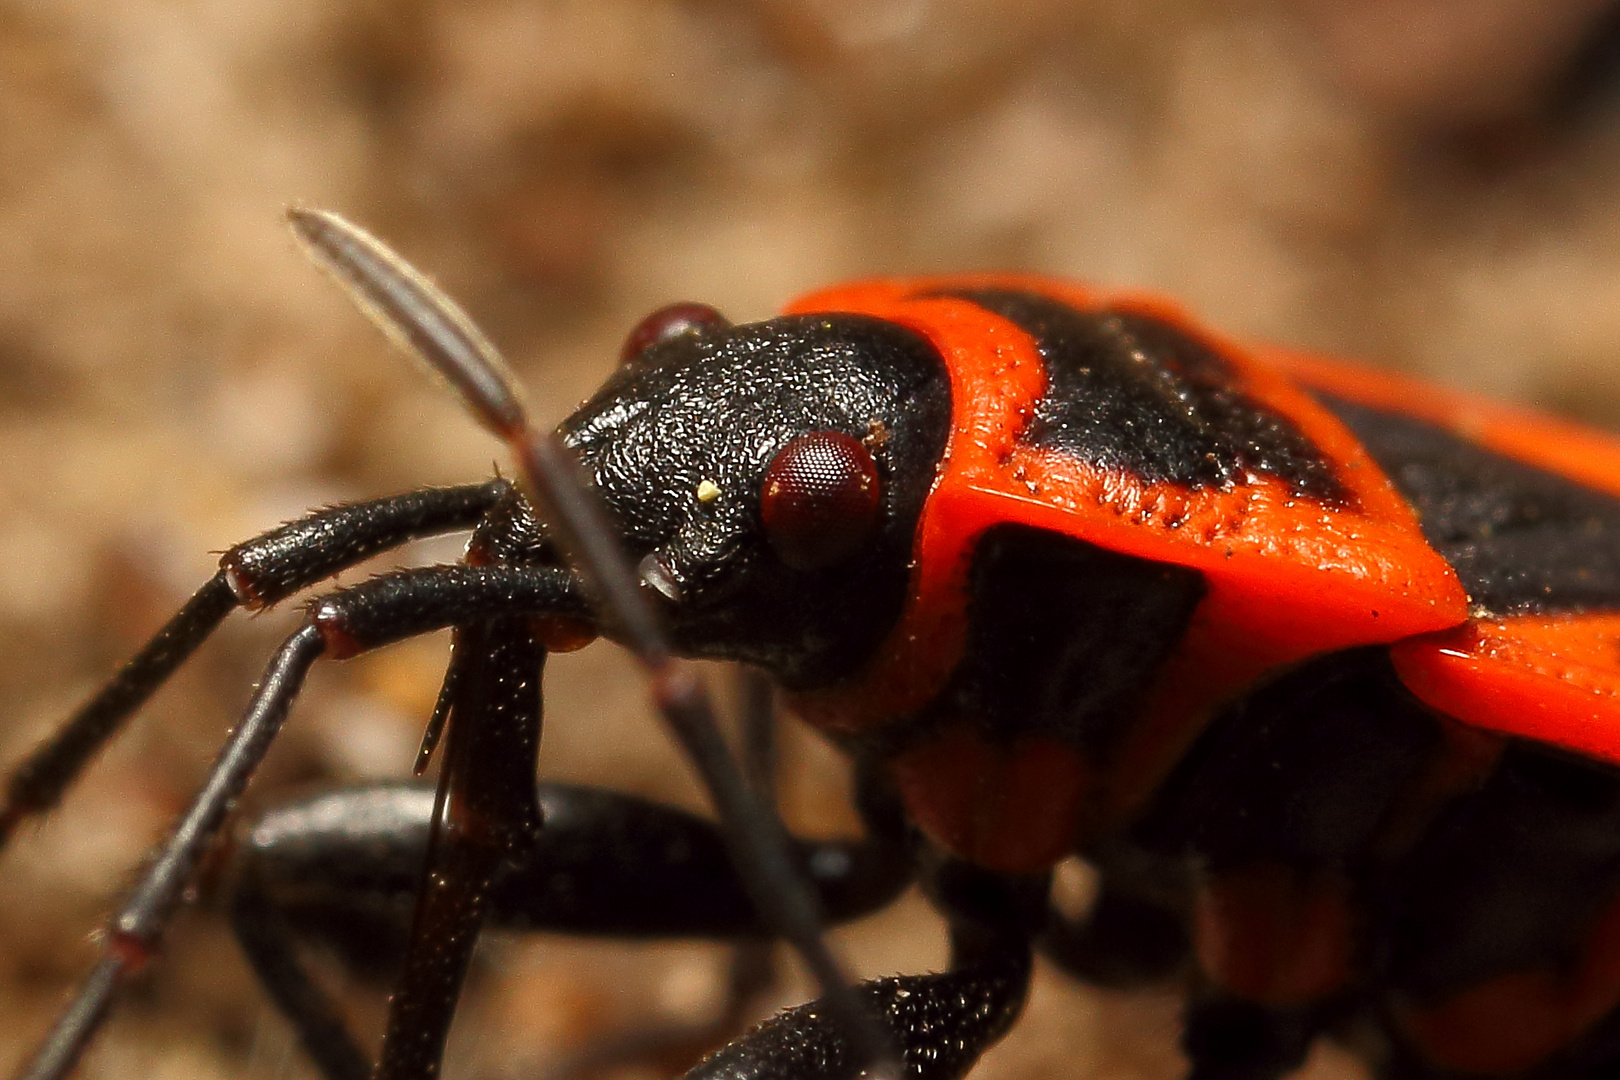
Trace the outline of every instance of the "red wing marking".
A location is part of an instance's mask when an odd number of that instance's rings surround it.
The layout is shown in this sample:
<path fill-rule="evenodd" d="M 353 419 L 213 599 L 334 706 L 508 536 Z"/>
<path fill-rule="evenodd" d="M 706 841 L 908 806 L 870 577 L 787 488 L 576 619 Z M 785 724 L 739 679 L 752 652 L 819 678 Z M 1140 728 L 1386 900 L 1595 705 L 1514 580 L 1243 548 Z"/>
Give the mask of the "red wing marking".
<path fill-rule="evenodd" d="M 1169 691 L 1181 720 L 1237 693 L 1266 671 L 1325 651 L 1391 641 L 1463 622 L 1467 597 L 1452 570 L 1424 540 L 1414 514 L 1352 434 L 1283 372 L 1197 327 L 1181 310 L 1151 296 L 1095 291 L 1030 277 L 987 275 L 864 283 L 832 289 L 799 300 L 790 312 L 861 312 L 905 325 L 929 337 L 944 357 L 951 384 L 953 423 L 944 461 L 919 525 L 915 574 L 907 613 L 866 680 L 846 694 L 801 702 L 812 722 L 853 731 L 908 713 L 935 693 L 961 654 L 965 581 L 973 543 L 991 525 L 1016 522 L 1069 535 L 1115 552 L 1200 570 L 1210 589 L 1191 626 L 1184 651 L 1214 661 L 1188 674 L 1196 692 Z M 1032 339 L 1015 325 L 960 299 L 929 294 L 975 288 L 1023 289 L 1087 311 L 1107 307 L 1159 318 L 1215 345 L 1249 395 L 1293 421 L 1334 465 L 1353 505 L 1334 507 L 1294 493 L 1277 477 L 1257 475 L 1229 489 L 1196 489 L 1142 479 L 1018 440 L 1045 387 L 1045 368 Z"/>
<path fill-rule="evenodd" d="M 1537 615 L 1476 620 L 1456 628 L 1399 642 L 1390 649 L 1397 671 L 1406 686 L 1423 702 L 1472 726 L 1547 743 L 1620 764 L 1620 613 Z"/>
<path fill-rule="evenodd" d="M 1620 764 L 1620 614 L 1590 613 L 1479 619 L 1464 626 L 1397 644 L 1392 651 L 1400 677 L 1421 700 L 1465 723 L 1488 730 L 1529 738 Z M 1311 355 L 1269 348 L 1259 354 L 1309 387 L 1362 405 L 1430 423 L 1490 451 L 1564 477 L 1606 494 L 1620 496 L 1620 438 L 1392 373 L 1370 370 Z"/>

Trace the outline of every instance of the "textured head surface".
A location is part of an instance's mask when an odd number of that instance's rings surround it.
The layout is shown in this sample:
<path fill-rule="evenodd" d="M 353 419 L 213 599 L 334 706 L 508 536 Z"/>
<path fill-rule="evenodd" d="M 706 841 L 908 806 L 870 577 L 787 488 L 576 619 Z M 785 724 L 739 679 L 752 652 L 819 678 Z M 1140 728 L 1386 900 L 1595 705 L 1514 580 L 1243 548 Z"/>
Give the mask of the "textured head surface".
<path fill-rule="evenodd" d="M 894 325 L 856 316 L 800 317 L 691 333 L 653 347 L 620 371 L 561 427 L 611 508 L 633 558 L 654 560 L 670 600 L 670 615 L 679 647 L 696 655 L 753 661 L 800 686 L 842 673 L 861 658 L 892 623 L 903 599 L 915 523 L 945 441 L 950 399 L 939 357 L 921 337 Z M 870 540 L 845 559 L 820 569 L 794 569 L 773 550 L 761 522 L 761 496 L 770 462 L 790 441 L 812 432 L 837 432 L 864 441 L 878 467 L 881 512 Z"/>

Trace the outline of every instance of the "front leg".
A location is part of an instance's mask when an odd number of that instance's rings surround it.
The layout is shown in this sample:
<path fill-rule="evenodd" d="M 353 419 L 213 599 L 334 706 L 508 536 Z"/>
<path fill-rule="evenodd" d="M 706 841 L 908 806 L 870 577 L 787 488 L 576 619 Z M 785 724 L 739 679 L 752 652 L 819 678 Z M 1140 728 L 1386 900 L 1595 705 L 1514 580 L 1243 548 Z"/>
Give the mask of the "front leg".
<path fill-rule="evenodd" d="M 111 920 L 99 962 L 19 1074 L 34 1080 L 61 1080 L 71 1072 L 93 1036 L 110 1014 L 113 1001 L 129 978 L 156 955 L 171 919 L 184 901 L 200 865 L 285 720 L 311 666 L 321 657 L 342 658 L 439 627 L 474 623 L 513 610 L 581 619 L 589 615 L 576 581 L 564 571 L 542 568 L 462 566 L 428 568 L 385 575 L 316 602 L 304 627 L 289 637 L 275 656 L 206 779 L 165 840 L 155 850 L 140 878 Z M 457 804 L 451 801 L 449 823 L 458 826 Z M 497 827 L 504 819 L 498 815 L 486 819 Z M 502 693 L 496 672 L 494 694 Z"/>
<path fill-rule="evenodd" d="M 21 823 L 51 810 L 93 757 L 237 606 L 260 611 L 320 581 L 410 540 L 471 528 L 500 502 L 514 497 L 510 483 L 498 479 L 483 484 L 416 491 L 375 500 L 325 508 L 232 547 L 221 556 L 220 569 L 118 673 L 12 770 L 0 802 L 0 850 Z"/>

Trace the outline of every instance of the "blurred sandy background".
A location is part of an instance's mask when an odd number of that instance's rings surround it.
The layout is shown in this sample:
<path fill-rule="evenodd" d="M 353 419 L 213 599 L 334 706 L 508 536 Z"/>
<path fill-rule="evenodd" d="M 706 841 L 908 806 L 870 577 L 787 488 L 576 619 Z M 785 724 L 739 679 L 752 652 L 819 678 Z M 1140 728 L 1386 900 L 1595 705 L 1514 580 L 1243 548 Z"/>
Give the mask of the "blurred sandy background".
<path fill-rule="evenodd" d="M 546 419 L 557 419 L 605 374 L 634 319 L 668 299 L 707 299 L 738 320 L 764 317 L 797 291 L 854 275 L 969 268 L 1025 268 L 1173 291 L 1222 328 L 1367 358 L 1613 426 L 1620 420 L 1620 114 L 1603 94 L 1605 0 L 1250 0 L 1028 0 L 604 0 L 405 2 L 374 0 L 0 0 L 0 760 L 15 760 L 212 572 L 210 553 L 320 503 L 486 476 L 500 451 L 397 358 L 291 247 L 279 211 L 294 200 L 342 209 L 392 240 L 460 297 L 512 356 Z M 19 1059 L 93 960 L 91 932 L 201 773 L 271 648 L 296 617 L 291 610 L 233 622 L 96 766 L 62 811 L 0 861 L 0 1070 Z M 501 940 L 491 944 L 451 1048 L 450 1077 L 532 1077 L 565 1047 L 629 1019 L 696 1014 L 718 987 L 719 955 L 701 948 L 619 949 Z M 129 998 L 86 1066 L 85 1075 L 208 1078 L 309 1076 L 207 905 L 182 917 L 167 956 Z M 405 772 L 434 693 L 446 643 L 437 637 L 318 673 L 249 800 L 257 805 L 312 786 Z M 1173 995 L 1098 996 L 1043 976 L 1027 1021 L 977 1076 L 1170 1078 L 1178 1073 Z M 613 654 L 599 648 L 553 662 L 547 770 L 692 803 L 693 791 Z M 914 901 L 846 938 L 865 973 L 939 965 L 943 944 Z M 822 829 L 844 822 L 836 762 L 804 739 L 793 745 L 787 801 L 794 820 Z M 1311 1067 L 1317 1080 L 1358 1075 L 1342 1053 L 1325 1051 Z M 418 546 L 414 560 L 455 558 L 453 543 Z M 376 1023 L 376 992 L 355 991 L 363 1022 Z"/>

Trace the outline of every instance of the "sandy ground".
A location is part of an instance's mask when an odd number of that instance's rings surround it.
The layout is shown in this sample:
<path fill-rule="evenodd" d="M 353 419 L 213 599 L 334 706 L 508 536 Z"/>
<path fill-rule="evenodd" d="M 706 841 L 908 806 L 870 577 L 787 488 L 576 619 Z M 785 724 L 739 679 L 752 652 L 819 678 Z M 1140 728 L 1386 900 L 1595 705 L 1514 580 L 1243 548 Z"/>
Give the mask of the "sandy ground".
<path fill-rule="evenodd" d="M 647 309 L 676 298 L 707 299 L 738 320 L 765 317 L 796 292 L 848 276 L 968 268 L 1021 268 L 1167 290 L 1226 330 L 1354 355 L 1614 427 L 1620 420 L 1620 119 L 1600 101 L 1575 119 L 1555 106 L 1597 0 L 1538 15 L 1517 4 L 1156 0 L 889 0 L 553 0 L 276 0 L 2 0 L 0 15 L 0 760 L 17 758 L 211 573 L 215 552 L 316 504 L 486 476 L 502 452 L 398 358 L 294 250 L 279 214 L 292 201 L 337 207 L 387 235 L 463 300 L 514 359 L 543 418 L 556 420 L 610 369 L 622 333 Z M 93 930 L 204 769 L 272 645 L 296 620 L 292 610 L 232 622 L 95 767 L 58 814 L 2 856 L 0 879 L 0 1069 L 19 1059 L 94 958 Z M 693 1015 L 716 991 L 715 952 L 497 940 L 486 952 L 452 1047 L 449 1077 L 530 1077 L 564 1048 L 635 1017 Z M 311 1075 L 253 985 L 206 896 L 87 1059 L 87 1077 L 280 1077 Z M 243 811 L 316 786 L 404 773 L 435 690 L 446 642 L 436 637 L 318 672 Z M 1042 974 L 1026 1021 L 976 1076 L 1175 1077 L 1175 994 L 1104 996 Z M 550 680 L 547 773 L 699 804 L 621 660 L 600 647 L 556 661 Z M 844 937 L 865 973 L 933 967 L 944 958 L 937 928 L 915 899 Z M 786 800 L 793 819 L 816 829 L 847 823 L 838 763 L 822 746 L 796 739 Z M 1343 1053 L 1325 1049 L 1312 1066 L 1315 1080 L 1358 1075 Z M 375 1027 L 379 995 L 356 988 L 356 1009 Z M 454 558 L 455 544 L 407 551 L 414 561 Z"/>

